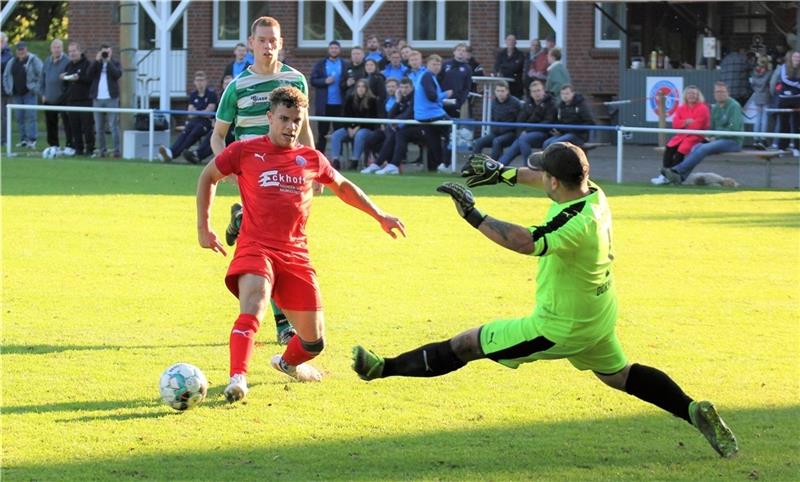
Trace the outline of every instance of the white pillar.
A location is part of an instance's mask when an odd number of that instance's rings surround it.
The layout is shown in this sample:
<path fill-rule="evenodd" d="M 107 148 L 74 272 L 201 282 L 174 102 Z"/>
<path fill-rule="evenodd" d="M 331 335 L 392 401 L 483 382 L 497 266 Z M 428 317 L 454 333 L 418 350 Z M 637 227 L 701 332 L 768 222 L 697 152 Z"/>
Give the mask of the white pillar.
<path fill-rule="evenodd" d="M 170 27 L 168 23 L 171 12 L 171 2 L 163 0 L 158 1 L 158 14 L 160 21 L 156 23 L 157 35 L 157 46 L 159 49 L 159 67 L 160 89 L 159 108 L 163 110 L 170 110 L 170 91 L 169 80 L 171 76 L 171 71 L 169 59 L 171 51 L 171 38 Z"/>

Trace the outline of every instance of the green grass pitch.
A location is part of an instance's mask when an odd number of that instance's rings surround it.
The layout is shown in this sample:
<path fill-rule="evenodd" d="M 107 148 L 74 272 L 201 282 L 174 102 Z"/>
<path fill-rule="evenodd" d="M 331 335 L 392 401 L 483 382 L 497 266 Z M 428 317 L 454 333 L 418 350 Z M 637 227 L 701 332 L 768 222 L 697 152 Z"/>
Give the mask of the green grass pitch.
<path fill-rule="evenodd" d="M 269 367 L 269 356 L 279 352 L 269 320 L 259 334 L 247 404 L 228 406 L 220 394 L 227 381 L 227 338 L 239 307 L 222 282 L 228 259 L 197 246 L 194 193 L 199 167 L 116 161 L 13 158 L 2 163 L 2 480 L 281 480 L 800 480 L 800 197 L 796 191 L 729 191 L 604 184 L 614 213 L 616 276 L 621 305 L 618 331 L 629 359 L 658 367 L 670 374 L 692 397 L 712 399 L 739 438 L 741 452 L 737 459 L 722 460 L 690 425 L 623 393 L 610 390 L 588 373 L 575 371 L 566 361 L 534 363 L 513 371 L 485 360 L 438 379 L 391 379 L 364 383 L 350 369 L 349 348 L 359 342 L 387 356 L 446 337 L 495 318 L 523 315 L 532 310 L 536 261 L 496 247 L 456 216 L 451 200 L 433 191 L 442 176 L 379 178 L 351 175 L 385 210 L 403 218 L 409 238 L 393 241 L 371 219 L 327 194 L 315 200 L 308 231 L 325 303 L 328 348 L 315 363 L 326 374 L 322 384 L 292 384 Z M 159 373 L 178 360 L 198 365 L 211 381 L 210 397 L 196 410 L 178 414 L 158 401 Z M 478 204 L 486 213 L 526 225 L 541 221 L 549 201 L 533 189 L 476 188 Z M 214 227 L 222 236 L 236 191 L 223 185 L 214 207 Z"/>

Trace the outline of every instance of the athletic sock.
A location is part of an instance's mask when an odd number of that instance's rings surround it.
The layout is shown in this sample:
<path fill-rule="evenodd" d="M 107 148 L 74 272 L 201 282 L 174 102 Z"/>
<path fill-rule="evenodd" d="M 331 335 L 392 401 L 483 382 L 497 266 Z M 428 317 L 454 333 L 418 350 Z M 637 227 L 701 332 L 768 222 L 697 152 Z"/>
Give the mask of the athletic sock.
<path fill-rule="evenodd" d="M 251 357 L 254 345 L 254 338 L 260 324 L 255 315 L 249 314 L 240 314 L 235 322 L 231 331 L 229 340 L 230 360 L 230 376 L 239 373 L 246 374 L 249 360 Z"/>
<path fill-rule="evenodd" d="M 690 419 L 688 409 L 692 399 L 686 395 L 683 391 L 667 374 L 655 368 L 638 364 L 633 364 L 630 369 L 625 388 L 626 392 L 640 399 L 655 405 L 690 423 Z"/>
<path fill-rule="evenodd" d="M 418 377 L 433 377 L 443 375 L 461 368 L 467 364 L 459 359 L 451 347 L 450 339 L 442 342 L 425 345 L 416 349 L 402 354 L 394 358 L 385 358 L 382 377 L 395 376 Z"/>
<path fill-rule="evenodd" d="M 297 366 L 312 359 L 317 356 L 318 353 L 311 353 L 304 348 L 302 340 L 295 334 L 288 343 L 282 356 L 282 360 L 286 365 L 293 366 Z"/>
<path fill-rule="evenodd" d="M 278 333 L 280 333 L 289 323 L 287 318 L 280 308 L 277 305 L 274 300 L 270 300 L 276 326 Z"/>

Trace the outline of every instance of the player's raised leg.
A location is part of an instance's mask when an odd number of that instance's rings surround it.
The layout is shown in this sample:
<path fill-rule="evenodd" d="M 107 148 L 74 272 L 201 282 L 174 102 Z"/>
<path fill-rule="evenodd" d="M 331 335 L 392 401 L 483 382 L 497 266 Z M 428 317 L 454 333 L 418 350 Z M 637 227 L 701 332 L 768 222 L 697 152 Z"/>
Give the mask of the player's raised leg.
<path fill-rule="evenodd" d="M 285 314 L 295 328 L 297 333 L 290 339 L 283 354 L 272 356 L 272 367 L 299 381 L 306 382 L 321 380 L 322 374 L 308 362 L 319 355 L 324 350 L 324 316 L 322 311 L 303 311 L 285 310 Z"/>
<path fill-rule="evenodd" d="M 231 403 L 241 400 L 245 397 L 248 391 L 246 375 L 254 346 L 255 335 L 260 327 L 260 322 L 265 314 L 271 286 L 269 279 L 262 276 L 251 274 L 243 274 L 238 277 L 238 292 L 240 307 L 240 314 L 235 322 L 231 331 L 229 340 L 230 360 L 230 382 L 224 391 L 225 398 Z"/>

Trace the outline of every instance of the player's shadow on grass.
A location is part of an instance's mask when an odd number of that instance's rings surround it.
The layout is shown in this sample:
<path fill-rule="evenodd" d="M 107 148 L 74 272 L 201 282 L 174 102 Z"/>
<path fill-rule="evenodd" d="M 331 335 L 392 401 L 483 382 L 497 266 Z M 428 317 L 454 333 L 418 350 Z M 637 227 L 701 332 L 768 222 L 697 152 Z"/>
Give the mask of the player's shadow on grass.
<path fill-rule="evenodd" d="M 0 346 L 0 355 L 40 355 L 65 352 L 70 351 L 92 351 L 115 350 L 146 349 L 190 348 L 198 348 L 227 346 L 227 343 L 196 343 L 194 344 L 149 345 L 66 345 L 34 344 L 30 345 L 18 344 L 4 345 Z"/>
<path fill-rule="evenodd" d="M 616 220 L 638 220 L 657 221 L 676 220 L 690 222 L 697 222 L 740 226 L 765 227 L 800 228 L 800 213 L 796 210 L 777 213 L 743 212 L 716 212 L 692 213 L 690 209 L 684 214 L 667 214 L 661 213 L 653 214 L 633 215 L 622 213 L 616 216 Z"/>
<path fill-rule="evenodd" d="M 141 477 L 160 479 L 179 473 L 207 474 L 213 480 L 307 480 L 311 479 L 364 480 L 389 479 L 554 480 L 639 480 L 645 477 L 668 480 L 746 479 L 749 473 L 766 473 L 777 479 L 788 479 L 797 469 L 786 451 L 795 439 L 800 417 L 800 406 L 789 407 L 721 410 L 739 438 L 741 453 L 737 459 L 721 460 L 700 434 L 688 424 L 652 409 L 643 415 L 577 420 L 532 422 L 499 426 L 477 423 L 467 429 L 435 431 L 409 428 L 408 434 L 386 436 L 367 427 L 381 427 L 380 417 L 360 421 L 365 426 L 363 434 L 350 438 L 316 440 L 312 437 L 297 436 L 298 440 L 313 440 L 291 444 L 279 442 L 256 445 L 244 441 L 236 445 L 199 450 L 186 446 L 178 450 L 130 452 L 120 450 L 108 457 L 68 462 L 50 462 L 6 465 L 5 475 L 15 479 L 42 478 L 78 479 L 83 478 L 112 479 L 136 474 Z M 321 419 L 319 423 L 339 423 L 335 420 Z M 314 427 L 307 427 L 310 434 L 314 434 Z"/>
<path fill-rule="evenodd" d="M 2 414 L 7 415 L 37 413 L 60 412 L 85 411 L 108 411 L 124 409 L 154 408 L 162 403 L 156 399 L 130 399 L 128 400 L 83 401 L 75 401 L 51 403 L 46 403 L 35 405 L 2 406 Z"/>

